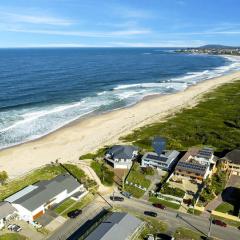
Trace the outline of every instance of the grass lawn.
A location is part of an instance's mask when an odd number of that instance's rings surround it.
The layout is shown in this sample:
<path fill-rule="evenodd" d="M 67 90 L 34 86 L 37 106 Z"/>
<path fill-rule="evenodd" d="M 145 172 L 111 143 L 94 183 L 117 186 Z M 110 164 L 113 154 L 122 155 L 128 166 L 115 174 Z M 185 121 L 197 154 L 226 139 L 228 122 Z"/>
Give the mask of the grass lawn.
<path fill-rule="evenodd" d="M 34 171 L 28 174 L 23 177 L 15 179 L 5 184 L 0 186 L 0 200 L 3 200 L 9 196 L 29 185 L 36 183 L 37 181 L 44 180 L 49 180 L 62 173 L 66 171 L 59 165 L 47 165 Z"/>
<path fill-rule="evenodd" d="M 141 198 L 144 194 L 145 192 L 142 190 L 133 186 L 132 186 L 125 184 L 124 186 L 124 190 L 127 192 L 131 193 L 133 197 L 137 198 Z"/>
<path fill-rule="evenodd" d="M 149 197 L 149 201 L 153 203 L 160 203 L 167 207 L 175 209 L 179 209 L 180 208 L 180 204 L 178 204 L 165 200 L 159 199 L 156 197 Z"/>
<path fill-rule="evenodd" d="M 144 216 L 140 216 L 139 218 L 144 221 L 146 222 L 146 224 L 141 232 L 140 237 L 139 235 L 138 239 L 145 239 L 146 235 L 149 234 L 153 234 L 165 232 L 167 231 L 168 227 L 167 223 L 164 222 L 159 220 Z"/>
<path fill-rule="evenodd" d="M 152 150 L 152 137 L 158 135 L 167 139 L 167 149 L 185 150 L 193 146 L 199 146 L 206 145 L 215 147 L 216 151 L 222 151 L 226 149 L 234 149 L 239 147 L 240 137 L 239 131 L 240 123 L 239 119 L 240 105 L 240 81 L 235 81 L 235 82 L 222 85 L 211 92 L 205 94 L 200 102 L 192 108 L 183 110 L 173 116 L 171 116 L 164 122 L 160 122 L 145 126 L 136 130 L 132 133 L 124 137 L 120 138 L 121 141 L 130 142 L 146 150 Z"/>
<path fill-rule="evenodd" d="M 216 211 L 224 213 L 228 213 L 233 211 L 234 210 L 234 206 L 232 204 L 225 202 L 219 205 L 218 206 L 215 210 Z"/>
<path fill-rule="evenodd" d="M 66 200 L 54 209 L 55 212 L 60 215 L 60 214 L 64 211 L 69 207 L 75 203 L 76 203 L 76 201 L 70 198 Z"/>
<path fill-rule="evenodd" d="M 202 238 L 201 239 L 201 234 L 197 232 L 193 231 L 189 229 L 180 227 L 180 228 L 177 229 L 174 235 L 175 239 L 178 240 L 201 240 Z"/>
<path fill-rule="evenodd" d="M 227 219 L 219 216 L 216 216 L 212 214 L 213 215 L 211 215 L 213 219 L 216 219 L 221 220 L 227 224 L 232 226 L 235 227 L 240 227 L 240 222 L 232 220 Z"/>
<path fill-rule="evenodd" d="M 78 201 L 73 205 L 65 212 L 63 212 L 62 216 L 65 217 L 67 217 L 67 213 L 73 210 L 77 209 L 81 209 L 88 205 L 94 198 L 93 194 L 90 193 L 84 197 L 79 201 Z"/>
<path fill-rule="evenodd" d="M 188 213 L 193 214 L 198 216 L 202 214 L 202 211 L 196 209 L 190 208 L 189 208 L 187 212 Z"/>
<path fill-rule="evenodd" d="M 95 172 L 100 179 L 102 183 L 103 184 L 107 186 L 112 186 L 113 184 L 114 175 L 113 171 L 112 171 L 107 167 L 103 161 L 92 161 L 91 166 L 91 167 Z"/>
<path fill-rule="evenodd" d="M 0 240 L 29 240 L 28 238 L 24 236 L 17 233 L 7 233 L 3 235 L 0 235 Z"/>
<path fill-rule="evenodd" d="M 131 169 L 129 174 L 128 175 L 126 180 L 129 182 L 131 182 L 142 186 L 143 187 L 147 188 L 148 190 L 148 186 L 149 188 L 151 182 L 149 181 L 151 180 L 146 179 L 144 175 L 141 171 L 139 163 L 134 163 L 134 164 Z"/>
<path fill-rule="evenodd" d="M 67 170 L 72 175 L 77 179 L 80 181 L 81 181 L 86 178 L 86 176 L 83 170 L 81 169 L 77 166 L 72 164 L 63 164 L 63 165 Z"/>

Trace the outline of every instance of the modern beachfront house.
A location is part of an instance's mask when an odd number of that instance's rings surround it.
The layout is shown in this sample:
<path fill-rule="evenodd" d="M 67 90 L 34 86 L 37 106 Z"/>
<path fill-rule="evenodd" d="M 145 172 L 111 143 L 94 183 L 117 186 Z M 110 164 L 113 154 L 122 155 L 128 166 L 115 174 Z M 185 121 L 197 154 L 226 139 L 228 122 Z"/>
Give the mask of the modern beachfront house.
<path fill-rule="evenodd" d="M 143 167 L 155 167 L 155 168 L 167 171 L 170 171 L 172 168 L 176 163 L 178 159 L 180 152 L 179 152 L 175 150 L 165 150 L 159 155 L 155 152 L 149 152 L 145 153 L 143 157 L 142 156 L 141 165 Z"/>
<path fill-rule="evenodd" d="M 9 219 L 11 219 L 15 214 L 16 216 L 17 211 L 10 203 L 6 202 L 0 202 L 0 230 L 5 227 L 6 224 Z"/>
<path fill-rule="evenodd" d="M 83 194 L 86 190 L 83 185 L 77 181 L 74 177 L 68 174 L 61 174 L 51 180 L 44 180 L 28 186 L 16 193 L 5 199 L 6 202 L 11 203 L 14 208 L 16 208 L 21 219 L 31 222 L 35 220 L 44 214 L 46 210 L 56 205 L 66 199 L 72 196 L 77 194 L 83 196 Z"/>
<path fill-rule="evenodd" d="M 201 149 L 196 147 L 192 147 L 194 148 L 190 148 L 180 160 L 177 164 L 175 168 L 174 175 L 180 177 L 184 177 L 188 178 L 201 180 L 206 179 L 209 174 L 211 174 L 213 169 L 215 166 L 214 154 L 213 149 L 209 148 L 206 147 Z"/>
<path fill-rule="evenodd" d="M 223 159 L 221 159 L 224 164 L 225 164 L 226 168 L 226 169 L 230 170 L 231 174 L 234 175 L 240 176 L 240 149 L 234 149 L 226 154 Z"/>
<path fill-rule="evenodd" d="M 138 148 L 133 146 L 125 145 L 114 145 L 106 151 L 105 155 L 105 159 L 109 165 L 110 164 L 113 168 L 126 169 L 130 169 L 131 165 L 132 167 L 132 162 L 138 155 Z"/>
<path fill-rule="evenodd" d="M 144 224 L 144 222 L 137 218 L 129 214 L 121 212 L 114 212 L 114 213 L 100 224 L 86 239 L 87 240 L 122 240 L 134 239 L 134 238 L 140 229 Z"/>

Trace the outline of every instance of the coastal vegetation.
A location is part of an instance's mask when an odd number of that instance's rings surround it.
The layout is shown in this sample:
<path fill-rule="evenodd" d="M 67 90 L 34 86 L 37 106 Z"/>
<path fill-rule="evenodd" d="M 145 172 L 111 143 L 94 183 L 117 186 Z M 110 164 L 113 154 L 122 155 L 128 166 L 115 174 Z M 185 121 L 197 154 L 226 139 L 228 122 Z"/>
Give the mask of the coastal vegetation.
<path fill-rule="evenodd" d="M 135 145 L 147 150 L 152 150 L 151 143 L 154 136 L 159 135 L 167 139 L 167 149 L 186 150 L 190 147 L 198 145 L 201 146 L 206 145 L 214 147 L 216 151 L 230 150 L 240 146 L 240 114 L 239 116 L 240 108 L 240 80 L 230 83 L 228 83 L 221 86 L 209 93 L 206 93 L 197 105 L 193 108 L 185 109 L 171 117 L 170 117 L 164 122 L 160 122 L 145 126 L 134 131 L 130 134 L 119 139 L 125 142 L 131 142 Z"/>

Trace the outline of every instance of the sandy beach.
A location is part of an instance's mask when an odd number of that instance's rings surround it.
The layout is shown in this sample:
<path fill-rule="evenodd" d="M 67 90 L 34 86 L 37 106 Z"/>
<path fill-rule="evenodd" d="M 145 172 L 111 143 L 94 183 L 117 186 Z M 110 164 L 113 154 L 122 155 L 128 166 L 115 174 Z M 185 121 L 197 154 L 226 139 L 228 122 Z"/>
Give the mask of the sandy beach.
<path fill-rule="evenodd" d="M 19 176 L 33 169 L 41 166 L 57 159 L 62 162 L 70 161 L 74 162 L 78 161 L 80 155 L 90 152 L 92 152 L 105 145 L 117 143 L 119 137 L 125 135 L 133 130 L 146 124 L 152 123 L 163 119 L 170 114 L 173 114 L 183 108 L 192 106 L 197 103 L 203 94 L 225 83 L 240 79 L 240 72 L 236 72 L 231 74 L 209 80 L 204 81 L 196 85 L 189 87 L 185 91 L 174 94 L 161 96 L 156 96 L 146 99 L 131 107 L 123 109 L 77 121 L 46 136 L 40 139 L 23 144 L 0 151 L 0 170 L 6 170 L 11 178 Z"/>

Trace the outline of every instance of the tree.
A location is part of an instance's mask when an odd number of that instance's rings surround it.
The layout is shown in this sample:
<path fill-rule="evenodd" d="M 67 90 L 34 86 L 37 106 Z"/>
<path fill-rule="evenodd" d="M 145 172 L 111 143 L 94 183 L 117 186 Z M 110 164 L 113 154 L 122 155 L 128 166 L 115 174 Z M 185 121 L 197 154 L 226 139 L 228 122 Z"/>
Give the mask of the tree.
<path fill-rule="evenodd" d="M 0 174 L 0 183 L 3 185 L 6 181 L 8 179 L 8 175 L 6 171 L 1 171 Z"/>

